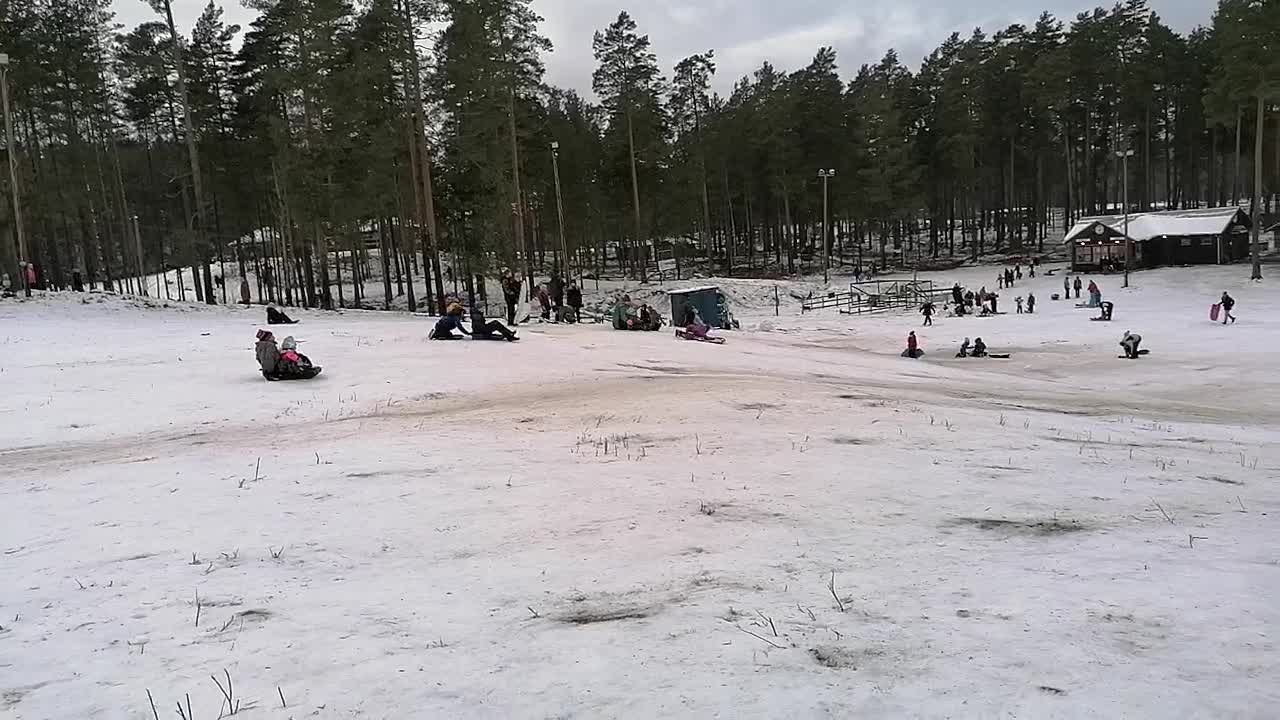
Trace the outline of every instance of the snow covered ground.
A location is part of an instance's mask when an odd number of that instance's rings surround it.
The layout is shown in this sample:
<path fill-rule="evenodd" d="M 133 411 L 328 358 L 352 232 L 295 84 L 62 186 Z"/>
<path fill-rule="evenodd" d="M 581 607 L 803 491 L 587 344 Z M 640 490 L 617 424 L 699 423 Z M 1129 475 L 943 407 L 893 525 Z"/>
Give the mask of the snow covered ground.
<path fill-rule="evenodd" d="M 1116 276 L 1099 279 L 1116 322 L 1089 322 L 1092 311 L 1049 300 L 1062 275 L 1028 280 L 1002 295 L 1002 310 L 1028 289 L 1038 296 L 1037 314 L 941 319 L 924 329 L 917 314 L 858 317 L 797 311 L 811 283 L 778 283 L 784 307 L 774 317 L 772 281 L 722 281 L 744 326 L 720 347 L 587 326 L 522 325 L 520 343 L 426 343 L 429 319 L 396 314 L 300 311 L 292 332 L 325 373 L 310 383 L 266 383 L 255 371 L 252 347 L 262 308 L 216 308 L 68 294 L 0 305 L 0 718 L 152 718 L 148 689 L 162 718 L 177 717 L 176 702 L 207 719 L 229 711 L 214 674 L 249 718 L 1058 717 L 1271 718 L 1280 699 L 1280 487 L 1280 379 L 1274 369 L 1280 346 L 1280 289 L 1237 266 L 1143 272 L 1123 291 Z M 1225 288 L 1239 300 L 1234 327 L 1209 324 L 1207 307 Z M 962 337 L 980 337 L 1011 360 L 952 359 Z M 1124 329 L 1142 333 L 1153 354 L 1135 363 L 1115 358 Z M 995 284 L 991 267 L 932 275 L 940 283 Z M 918 362 L 897 357 L 911 328 L 928 354 Z"/>

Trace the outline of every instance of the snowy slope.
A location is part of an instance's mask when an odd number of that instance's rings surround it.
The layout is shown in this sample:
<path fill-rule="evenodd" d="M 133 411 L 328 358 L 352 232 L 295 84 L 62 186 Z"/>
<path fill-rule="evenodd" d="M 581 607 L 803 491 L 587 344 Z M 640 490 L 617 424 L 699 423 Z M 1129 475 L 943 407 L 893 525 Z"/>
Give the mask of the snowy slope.
<path fill-rule="evenodd" d="M 165 718 L 187 694 L 197 718 L 218 717 L 225 668 L 246 718 L 585 717 L 1272 717 L 1277 700 L 1280 573 L 1280 381 L 1274 372 L 1280 324 L 1269 312 L 1280 292 L 1233 267 L 1136 273 L 1127 291 L 1113 278 L 1098 279 L 1118 321 L 1089 322 L 1092 311 L 1048 300 L 1061 275 L 1028 280 L 1001 297 L 1035 291 L 1038 314 L 939 320 L 928 329 L 912 314 L 859 317 L 799 312 L 795 300 L 774 317 L 772 282 L 721 280 L 746 328 L 720 347 L 594 326 L 521 326 L 521 343 L 425 343 L 429 320 L 381 312 L 304 312 L 290 331 L 325 372 L 312 383 L 265 383 L 255 372 L 251 345 L 262 311 L 65 296 L 0 302 L 0 570 L 0 718 L 152 718 L 147 689 Z M 979 334 L 1010 361 L 953 360 L 954 344 Z M 1206 308 L 1224 288 L 1238 298 L 1236 326 L 1210 325 Z M 1141 331 L 1153 353 L 1137 363 L 1115 359 L 1123 330 Z M 974 268 L 933 278 L 992 287 L 996 268 Z M 912 328 L 929 355 L 915 362 L 896 356 Z"/>

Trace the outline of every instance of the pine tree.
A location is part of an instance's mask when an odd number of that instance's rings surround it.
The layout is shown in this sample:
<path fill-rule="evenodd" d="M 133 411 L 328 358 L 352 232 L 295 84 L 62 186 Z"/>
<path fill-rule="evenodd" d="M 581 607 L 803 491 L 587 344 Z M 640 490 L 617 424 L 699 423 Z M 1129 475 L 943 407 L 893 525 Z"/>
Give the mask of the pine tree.
<path fill-rule="evenodd" d="M 593 74 L 593 88 L 610 114 L 609 133 L 616 138 L 619 133 L 625 133 L 634 225 L 633 243 L 641 281 L 647 281 L 647 237 L 642 228 L 638 163 L 640 154 L 647 154 L 653 167 L 665 139 L 665 124 L 660 100 L 664 84 L 648 36 L 638 34 L 636 24 L 624 10 L 604 32 L 596 32 L 593 41 L 593 50 L 598 66 Z"/>
<path fill-rule="evenodd" d="M 1259 250 L 1265 109 L 1266 101 L 1280 96 L 1280 0 L 1220 0 L 1213 22 L 1213 37 L 1218 66 L 1213 82 L 1216 95 L 1241 108 L 1251 99 L 1256 109 L 1254 139 L 1252 210 L 1254 219 L 1251 243 L 1251 279 L 1262 279 Z M 1240 132 L 1239 113 L 1237 118 L 1237 138 Z M 1235 160 L 1238 167 L 1239 152 Z"/>

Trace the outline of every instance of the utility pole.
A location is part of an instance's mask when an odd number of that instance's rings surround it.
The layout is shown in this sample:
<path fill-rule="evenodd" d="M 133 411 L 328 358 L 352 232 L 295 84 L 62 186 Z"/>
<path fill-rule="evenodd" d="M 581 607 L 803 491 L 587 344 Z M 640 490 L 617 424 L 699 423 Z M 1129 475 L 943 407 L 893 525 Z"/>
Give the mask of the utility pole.
<path fill-rule="evenodd" d="M 18 274 L 26 297 L 31 297 L 31 288 L 28 282 L 25 264 L 27 251 L 21 207 L 17 169 L 17 162 L 11 111 L 8 93 L 8 78 L 9 58 L 8 54 L 0 53 L 0 95 L 2 99 L 8 158 L 17 244 Z"/>
<path fill-rule="evenodd" d="M 1123 287 L 1129 287 L 1129 276 L 1133 260 L 1133 247 L 1132 240 L 1129 235 L 1129 223 L 1128 182 L 1129 178 L 1127 170 L 1127 160 L 1135 154 L 1132 149 L 1121 151 L 1115 151 L 1115 155 L 1122 160 L 1122 185 L 1123 223 L 1126 251 L 1126 259 L 1124 280 Z"/>
<path fill-rule="evenodd" d="M 1264 120 L 1264 95 L 1260 87 L 1258 92 L 1255 139 L 1254 168 L 1254 176 L 1251 209 L 1252 226 L 1250 240 L 1251 280 L 1262 280 L 1262 272 L 1259 251 L 1262 209 L 1261 205 L 1263 142 Z"/>
<path fill-rule="evenodd" d="M 138 215 L 134 214 L 132 217 L 132 221 L 137 263 L 137 270 L 140 281 L 142 285 L 142 296 L 149 296 L 149 283 L 144 271 L 144 267 L 140 234 L 138 222 Z"/>
<path fill-rule="evenodd" d="M 829 282 L 829 230 L 828 207 L 828 180 L 836 176 L 836 169 L 820 169 L 817 176 L 822 179 L 823 193 L 823 215 L 822 238 L 823 261 L 824 277 L 824 283 Z"/>
<path fill-rule="evenodd" d="M 561 271 L 565 277 L 571 277 L 572 273 L 569 267 L 569 258 L 567 247 L 560 178 L 558 167 L 558 153 L 559 145 L 558 141 L 552 141 L 550 145 L 553 163 L 553 171 L 560 236 L 562 259 L 562 266 Z"/>

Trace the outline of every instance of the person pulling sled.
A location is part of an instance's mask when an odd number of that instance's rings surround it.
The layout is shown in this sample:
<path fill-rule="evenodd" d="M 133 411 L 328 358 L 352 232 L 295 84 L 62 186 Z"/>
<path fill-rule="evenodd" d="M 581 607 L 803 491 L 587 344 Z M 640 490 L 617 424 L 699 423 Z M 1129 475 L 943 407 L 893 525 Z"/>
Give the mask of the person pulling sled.
<path fill-rule="evenodd" d="M 1221 297 L 1219 304 L 1222 316 L 1222 324 L 1234 323 L 1237 319 L 1232 315 L 1232 311 L 1236 302 L 1228 293 L 1224 291 Z"/>

